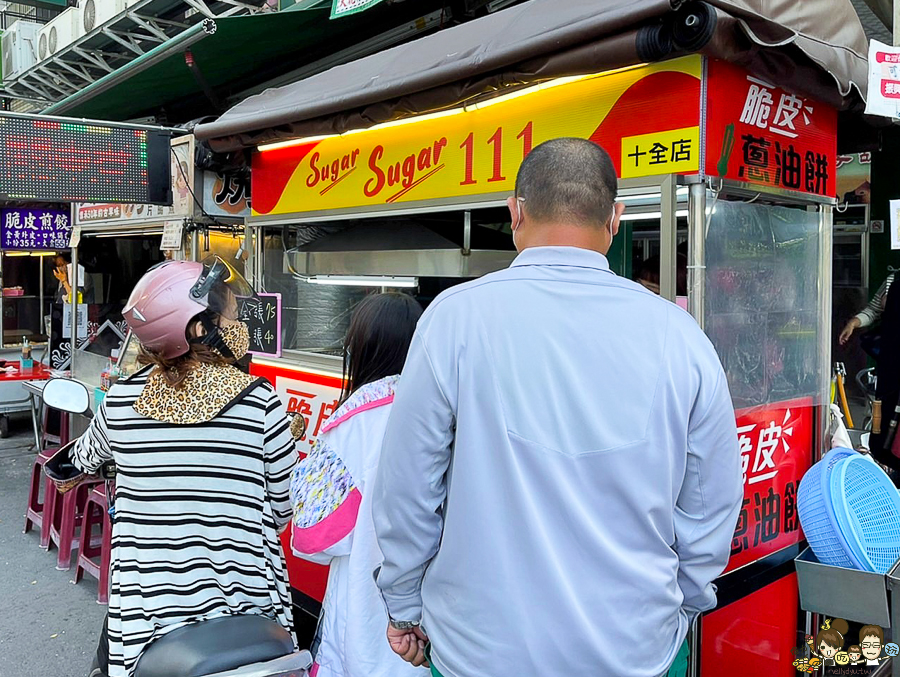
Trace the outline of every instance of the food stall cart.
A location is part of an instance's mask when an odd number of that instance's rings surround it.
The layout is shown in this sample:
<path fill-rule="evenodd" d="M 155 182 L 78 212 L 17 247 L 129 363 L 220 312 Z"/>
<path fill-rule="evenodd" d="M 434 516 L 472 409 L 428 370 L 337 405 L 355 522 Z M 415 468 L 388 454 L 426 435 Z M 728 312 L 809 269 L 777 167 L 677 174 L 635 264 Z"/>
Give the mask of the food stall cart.
<path fill-rule="evenodd" d="M 717 677 L 741 665 L 740 674 L 792 675 L 795 650 L 811 627 L 811 618 L 800 610 L 793 561 L 803 543 L 795 504 L 798 482 L 824 444 L 829 370 L 832 208 L 835 192 L 838 108 L 866 74 L 849 55 L 864 38 L 849 4 L 812 2 L 809 9 L 838 15 L 848 33 L 841 37 L 823 26 L 790 27 L 797 15 L 763 19 L 745 2 L 687 3 L 673 15 L 669 3 L 630 2 L 598 10 L 594 4 L 533 1 L 246 101 L 194 133 L 222 149 L 255 146 L 252 175 L 254 255 L 249 269 L 259 289 L 283 294 L 282 356 L 254 361 L 255 373 L 270 378 L 289 409 L 308 418 L 309 445 L 336 404 L 341 383 L 340 340 L 350 309 L 368 287 L 412 287 L 424 302 L 443 288 L 507 265 L 512 253 L 493 237 L 510 231 L 502 209 L 523 158 L 535 144 L 564 135 L 591 139 L 609 151 L 620 177 L 619 200 L 628 205 L 622 229 L 608 256 L 614 271 L 631 277 L 636 262 L 658 251 L 661 295 L 676 302 L 680 253 L 686 250 L 687 308 L 709 335 L 725 367 L 736 409 L 745 492 L 728 567 L 718 582 L 718 607 L 703 615 L 691 633 L 690 674 Z M 296 603 L 314 617 L 323 592 L 324 571 L 295 560 L 286 546 Z M 765 28 L 783 39 L 749 55 L 742 51 L 735 32 Z M 812 49 L 802 30 L 817 31 L 818 44 L 837 43 L 808 60 Z M 432 246 L 412 232 L 423 229 L 454 245 Z"/>

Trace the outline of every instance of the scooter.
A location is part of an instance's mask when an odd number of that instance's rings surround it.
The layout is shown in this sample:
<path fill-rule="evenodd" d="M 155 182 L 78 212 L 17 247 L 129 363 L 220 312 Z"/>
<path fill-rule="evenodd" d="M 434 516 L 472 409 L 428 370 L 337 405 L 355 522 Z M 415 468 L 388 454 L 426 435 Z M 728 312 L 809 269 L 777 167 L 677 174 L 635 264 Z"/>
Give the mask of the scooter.
<path fill-rule="evenodd" d="M 292 636 L 273 619 L 257 615 L 239 615 L 221 617 L 191 624 L 172 631 L 150 644 L 139 659 L 134 673 L 134 677 L 307 677 L 313 661 L 309 651 L 294 651 Z M 84 385 L 71 379 L 59 378 L 48 381 L 43 390 L 42 398 L 46 406 L 89 418 L 93 416 L 90 404 L 92 395 Z M 45 472 L 63 492 L 70 489 L 84 479 L 84 474 L 70 461 L 69 452 L 73 442 L 60 448 L 45 465 Z M 115 478 L 115 465 L 107 462 L 97 474 L 106 481 L 108 504 L 114 507 L 110 487 Z"/>

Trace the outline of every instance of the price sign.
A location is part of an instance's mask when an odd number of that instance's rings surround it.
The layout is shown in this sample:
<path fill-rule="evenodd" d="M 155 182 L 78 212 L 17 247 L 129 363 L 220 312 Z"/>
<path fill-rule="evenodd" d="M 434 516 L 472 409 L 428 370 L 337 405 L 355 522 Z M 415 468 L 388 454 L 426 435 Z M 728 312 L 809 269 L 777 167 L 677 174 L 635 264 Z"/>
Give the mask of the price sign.
<path fill-rule="evenodd" d="M 2 115 L 0 119 L 0 199 L 16 200 L 172 204 L 169 136 L 159 131 L 94 122 L 81 122 L 64 119 Z"/>
<path fill-rule="evenodd" d="M 165 224 L 160 246 L 160 249 L 164 251 L 168 250 L 175 251 L 180 250 L 182 246 L 183 221 L 168 221 Z"/>
<path fill-rule="evenodd" d="M 76 321 L 77 338 L 80 339 L 86 338 L 88 334 L 88 304 L 77 304 Z M 72 320 L 71 317 L 72 305 L 68 303 L 63 304 L 62 331 L 62 339 L 71 339 Z"/>
<path fill-rule="evenodd" d="M 0 243 L 3 249 L 26 250 L 56 250 L 65 249 L 70 246 L 71 220 L 68 210 L 21 208 L 0 209 Z"/>
<path fill-rule="evenodd" d="M 248 325 L 250 337 L 250 353 L 263 356 L 276 357 L 281 356 L 281 294 L 260 294 L 256 297 L 241 300 L 239 319 Z"/>

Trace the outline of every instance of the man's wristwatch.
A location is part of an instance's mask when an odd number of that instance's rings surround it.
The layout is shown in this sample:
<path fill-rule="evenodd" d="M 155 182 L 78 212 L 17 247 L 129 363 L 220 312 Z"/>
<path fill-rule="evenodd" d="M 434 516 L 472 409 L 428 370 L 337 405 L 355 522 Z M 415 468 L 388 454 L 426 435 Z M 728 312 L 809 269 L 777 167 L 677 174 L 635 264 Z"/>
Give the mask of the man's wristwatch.
<path fill-rule="evenodd" d="M 391 618 L 390 617 L 389 622 L 392 627 L 397 630 L 405 631 L 414 629 L 420 626 L 420 621 L 397 621 Z"/>

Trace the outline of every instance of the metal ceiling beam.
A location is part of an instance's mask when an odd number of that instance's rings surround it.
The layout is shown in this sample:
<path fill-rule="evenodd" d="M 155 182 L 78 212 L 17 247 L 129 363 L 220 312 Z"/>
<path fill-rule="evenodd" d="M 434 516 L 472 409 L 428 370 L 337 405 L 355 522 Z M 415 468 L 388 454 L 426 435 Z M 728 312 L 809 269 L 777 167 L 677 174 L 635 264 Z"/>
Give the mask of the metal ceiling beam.
<path fill-rule="evenodd" d="M 130 18 L 136 23 L 144 28 L 144 30 L 158 38 L 160 42 L 166 42 L 170 37 L 159 27 L 137 15 L 132 15 Z"/>
<path fill-rule="evenodd" d="M 136 55 L 141 56 L 146 52 L 131 40 L 126 40 L 126 39 L 110 29 L 104 29 L 102 33 L 127 49 L 133 51 Z"/>

